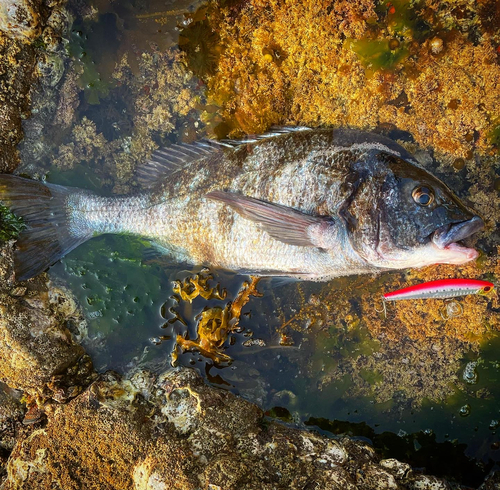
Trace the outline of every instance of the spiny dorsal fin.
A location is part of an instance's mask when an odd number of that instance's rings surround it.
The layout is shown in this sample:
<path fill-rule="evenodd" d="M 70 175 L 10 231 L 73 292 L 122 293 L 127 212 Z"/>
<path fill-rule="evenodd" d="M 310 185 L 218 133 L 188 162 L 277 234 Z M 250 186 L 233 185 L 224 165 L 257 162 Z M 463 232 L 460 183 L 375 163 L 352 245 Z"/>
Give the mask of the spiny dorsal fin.
<path fill-rule="evenodd" d="M 269 131 L 259 135 L 249 135 L 243 139 L 235 140 L 225 139 L 217 141 L 213 141 L 214 144 L 217 144 L 232 148 L 236 148 L 242 145 L 248 144 L 255 143 L 261 140 L 268 139 L 280 136 L 284 134 L 292 133 L 302 131 L 310 131 L 313 129 L 308 127 L 302 126 L 272 126 Z"/>
<path fill-rule="evenodd" d="M 219 147 L 215 146 L 208 141 L 205 140 L 191 144 L 175 144 L 169 147 L 164 147 L 156 150 L 148 161 L 138 167 L 136 172 L 138 183 L 145 188 L 150 187 L 169 174 L 179 171 L 191 163 L 207 157 L 216 152 L 219 151 Z"/>
<path fill-rule="evenodd" d="M 299 126 L 293 127 L 272 127 L 270 131 L 260 135 L 252 135 L 240 140 L 212 140 L 206 139 L 190 144 L 183 143 L 161 148 L 155 151 L 147 162 L 139 166 L 136 173 L 138 182 L 144 188 L 150 187 L 155 184 L 166 175 L 179 171 L 194 162 L 221 151 L 225 148 L 234 149 L 247 144 L 255 143 L 261 140 L 276 137 L 288 133 L 300 131 L 310 130 L 310 128 Z"/>

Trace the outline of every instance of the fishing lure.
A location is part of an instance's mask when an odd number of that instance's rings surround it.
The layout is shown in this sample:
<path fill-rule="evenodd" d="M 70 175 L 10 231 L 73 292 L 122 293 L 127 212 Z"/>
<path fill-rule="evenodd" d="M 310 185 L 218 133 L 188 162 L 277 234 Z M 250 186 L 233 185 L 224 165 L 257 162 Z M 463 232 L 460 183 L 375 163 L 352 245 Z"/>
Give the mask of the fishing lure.
<path fill-rule="evenodd" d="M 383 311 L 375 310 L 386 315 L 386 302 L 391 301 L 415 299 L 447 299 L 474 294 L 487 295 L 495 289 L 495 285 L 491 282 L 472 279 L 444 279 L 423 283 L 383 294 Z M 446 305 L 445 311 L 446 315 L 441 312 L 441 316 L 446 320 L 453 317 L 460 316 L 463 311 L 462 307 L 459 303 L 451 302 Z"/>
<path fill-rule="evenodd" d="M 432 281 L 416 285 L 383 294 L 385 301 L 390 301 L 408 299 L 428 299 L 432 298 L 443 299 L 451 298 L 473 294 L 477 294 L 484 295 L 489 293 L 494 290 L 495 286 L 492 282 L 472 279 L 445 279 L 441 280 Z"/>

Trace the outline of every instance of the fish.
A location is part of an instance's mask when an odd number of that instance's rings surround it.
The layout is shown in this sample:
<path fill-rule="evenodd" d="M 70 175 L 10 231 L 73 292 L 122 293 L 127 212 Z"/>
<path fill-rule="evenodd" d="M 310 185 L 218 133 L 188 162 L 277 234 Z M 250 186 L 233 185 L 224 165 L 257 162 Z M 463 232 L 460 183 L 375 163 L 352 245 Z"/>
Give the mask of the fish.
<path fill-rule="evenodd" d="M 136 174 L 139 190 L 131 195 L 104 197 L 88 190 L 55 185 L 6 174 L 0 175 L 0 201 L 24 220 L 25 227 L 18 236 L 14 257 L 16 280 L 24 280 L 39 274 L 79 245 L 95 236 L 110 233 L 137 235 L 150 241 L 157 251 L 177 263 L 187 263 L 231 270 L 237 273 L 318 281 L 324 281 L 341 276 L 371 273 L 387 270 L 413 268 L 440 263 L 461 265 L 478 257 L 477 250 L 458 243 L 484 228 L 483 220 L 464 205 L 447 186 L 420 166 L 412 155 L 390 138 L 378 134 L 347 128 L 327 129 L 277 128 L 266 134 L 237 141 L 201 141 L 190 144 L 177 144 L 157 150 L 148 161 L 138 167 Z"/>
<path fill-rule="evenodd" d="M 474 294 L 485 295 L 491 293 L 495 288 L 495 284 L 487 281 L 472 279 L 445 279 L 427 282 L 404 288 L 384 294 L 383 296 L 386 301 L 392 301 L 410 299 L 429 299 L 434 298 L 441 299 L 445 299 Z"/>

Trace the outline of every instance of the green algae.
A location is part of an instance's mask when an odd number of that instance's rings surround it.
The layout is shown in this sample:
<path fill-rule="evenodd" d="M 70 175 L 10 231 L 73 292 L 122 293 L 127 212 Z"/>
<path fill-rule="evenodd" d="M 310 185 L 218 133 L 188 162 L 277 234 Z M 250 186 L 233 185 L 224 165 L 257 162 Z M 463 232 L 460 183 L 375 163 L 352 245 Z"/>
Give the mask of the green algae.
<path fill-rule="evenodd" d="M 386 1 L 382 0 L 377 4 L 376 11 L 382 20 L 381 23 L 386 26 L 391 33 L 407 38 L 421 41 L 430 35 L 431 28 L 427 22 L 420 16 L 418 12 L 422 7 L 421 2 L 417 2 L 410 0 L 398 0 Z"/>
<path fill-rule="evenodd" d="M 395 50 L 391 49 L 389 40 L 376 40 L 363 39 L 359 40 L 350 40 L 350 47 L 359 57 L 364 66 L 372 70 L 377 71 L 383 69 L 390 69 L 394 67 L 399 63 L 405 60 L 409 54 L 409 49 L 403 45 Z"/>
<path fill-rule="evenodd" d="M 149 242 L 132 237 L 116 236 L 110 235 L 93 239 L 74 251 L 53 268 L 66 280 L 82 308 L 88 323 L 87 351 L 93 356 L 95 364 L 102 367 L 111 363 L 117 369 L 130 362 L 135 357 L 141 357 L 145 348 L 150 345 L 148 334 L 152 325 L 157 327 L 159 306 L 165 297 L 162 292 L 164 277 L 162 269 L 157 265 L 144 263 L 144 254 Z"/>
<path fill-rule="evenodd" d="M 84 91 L 85 100 L 90 104 L 99 104 L 101 99 L 109 95 L 112 80 L 110 74 L 103 76 L 101 67 L 96 63 L 96 59 L 105 59 L 107 52 L 107 44 L 103 43 L 100 48 L 104 50 L 104 55 L 99 54 L 95 46 L 89 45 L 89 39 L 93 24 L 89 22 L 85 23 L 81 23 L 75 22 L 72 28 L 69 42 L 67 48 L 68 54 L 74 61 L 81 74 L 79 80 L 80 89 Z"/>
<path fill-rule="evenodd" d="M 16 216 L 7 206 L 0 205 L 0 241 L 4 242 L 12 239 L 16 239 L 21 232 L 26 228 L 24 221 L 21 217 Z"/>
<path fill-rule="evenodd" d="M 490 140 L 492 145 L 496 148 L 497 152 L 500 152 L 500 123 L 498 123 L 489 134 Z"/>

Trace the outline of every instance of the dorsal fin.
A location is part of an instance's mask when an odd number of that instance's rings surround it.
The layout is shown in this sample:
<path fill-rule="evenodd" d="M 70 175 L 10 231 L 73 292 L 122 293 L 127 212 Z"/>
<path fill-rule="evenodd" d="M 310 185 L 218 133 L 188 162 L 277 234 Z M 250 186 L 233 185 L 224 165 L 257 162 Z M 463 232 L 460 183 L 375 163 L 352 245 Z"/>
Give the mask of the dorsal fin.
<path fill-rule="evenodd" d="M 166 175 L 180 170 L 191 163 L 206 157 L 219 150 L 219 147 L 212 144 L 208 141 L 205 140 L 191 144 L 175 144 L 169 147 L 160 148 L 153 152 L 149 160 L 137 167 L 136 175 L 138 183 L 143 187 L 147 188 L 155 184 Z"/>
<path fill-rule="evenodd" d="M 152 155 L 149 160 L 137 167 L 136 175 L 138 183 L 144 188 L 148 188 L 155 184 L 166 175 L 179 171 L 194 162 L 223 150 L 225 148 L 234 149 L 247 144 L 255 143 L 260 140 L 276 137 L 287 133 L 308 130 L 312 129 L 306 127 L 298 126 L 293 127 L 272 127 L 270 131 L 260 135 L 252 135 L 240 140 L 212 140 L 206 139 L 190 144 L 183 143 L 157 149 Z"/>
<path fill-rule="evenodd" d="M 256 135 L 249 135 L 245 138 L 236 140 L 224 139 L 218 141 L 214 140 L 213 143 L 229 147 L 235 148 L 245 144 L 255 143 L 261 140 L 277 137 L 284 134 L 302 131 L 309 131 L 313 129 L 308 127 L 302 126 L 272 126 L 268 131 L 262 134 Z"/>

